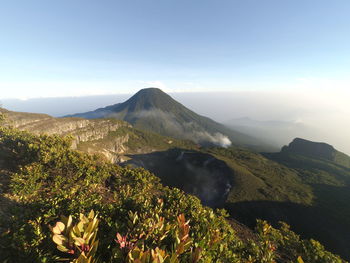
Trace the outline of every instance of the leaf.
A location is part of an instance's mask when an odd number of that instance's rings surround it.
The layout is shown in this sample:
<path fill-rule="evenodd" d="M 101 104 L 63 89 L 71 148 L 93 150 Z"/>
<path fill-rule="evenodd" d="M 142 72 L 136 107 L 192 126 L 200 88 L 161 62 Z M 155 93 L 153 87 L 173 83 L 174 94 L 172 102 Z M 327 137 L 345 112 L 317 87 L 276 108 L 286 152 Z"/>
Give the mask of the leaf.
<path fill-rule="evenodd" d="M 71 227 L 72 223 L 73 220 L 71 215 L 70 215 L 67 220 L 67 229 Z"/>
<path fill-rule="evenodd" d="M 93 219 L 95 215 L 94 210 L 91 210 L 88 216 L 89 219 Z"/>
<path fill-rule="evenodd" d="M 76 242 L 74 242 L 77 246 L 81 246 L 81 245 L 85 244 L 85 240 L 82 238 L 75 238 L 74 241 Z"/>
<path fill-rule="evenodd" d="M 60 234 L 64 231 L 65 227 L 65 225 L 61 222 L 57 222 L 55 226 L 54 228 L 53 226 L 52 232 L 55 234 Z"/>
<path fill-rule="evenodd" d="M 69 249 L 61 245 L 59 245 L 58 244 L 57 249 L 63 252 L 68 252 L 69 250 Z"/>
<path fill-rule="evenodd" d="M 80 233 L 84 232 L 84 223 L 82 222 L 80 222 L 76 225 L 78 226 L 76 226 Z"/>
<path fill-rule="evenodd" d="M 53 238 L 52 238 L 55 244 L 56 243 L 58 245 L 63 245 L 63 243 L 67 240 L 64 236 L 55 234 L 54 236 L 53 234 Z"/>

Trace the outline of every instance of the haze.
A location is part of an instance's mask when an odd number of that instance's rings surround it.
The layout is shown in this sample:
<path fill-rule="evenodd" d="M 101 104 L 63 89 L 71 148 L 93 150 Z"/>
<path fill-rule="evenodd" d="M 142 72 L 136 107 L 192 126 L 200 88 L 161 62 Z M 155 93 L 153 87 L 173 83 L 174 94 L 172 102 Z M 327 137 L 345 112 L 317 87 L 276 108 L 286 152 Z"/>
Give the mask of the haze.
<path fill-rule="evenodd" d="M 316 141 L 326 142 L 333 145 L 337 149 L 346 153 L 350 153 L 350 141 L 347 136 L 350 129 L 350 110 L 347 103 L 349 96 L 346 92 L 340 94 L 323 92 L 314 93 L 296 92 L 251 92 L 224 92 L 170 93 L 172 97 L 191 109 L 198 113 L 230 126 L 235 129 L 262 139 L 278 147 L 288 144 L 293 138 L 298 137 Z M 2 103 L 4 107 L 11 110 L 28 112 L 45 113 L 57 117 L 69 114 L 88 111 L 102 107 L 122 102 L 129 98 L 133 94 L 115 94 L 113 95 L 73 97 L 51 98 L 41 98 L 24 100 L 14 99 L 3 99 Z"/>

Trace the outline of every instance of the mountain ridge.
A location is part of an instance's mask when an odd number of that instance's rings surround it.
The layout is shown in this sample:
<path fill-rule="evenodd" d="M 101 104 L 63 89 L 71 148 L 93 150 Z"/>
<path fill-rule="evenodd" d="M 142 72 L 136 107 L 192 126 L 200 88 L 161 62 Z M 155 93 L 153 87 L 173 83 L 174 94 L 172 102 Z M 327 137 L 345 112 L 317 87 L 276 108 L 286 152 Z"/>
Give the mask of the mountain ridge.
<path fill-rule="evenodd" d="M 322 142 L 316 142 L 300 138 L 296 138 L 287 146 L 282 147 L 281 153 L 291 153 L 303 155 L 315 158 L 319 158 L 327 160 L 344 166 L 350 169 L 350 157 L 344 153 L 337 150 L 332 145 Z"/>

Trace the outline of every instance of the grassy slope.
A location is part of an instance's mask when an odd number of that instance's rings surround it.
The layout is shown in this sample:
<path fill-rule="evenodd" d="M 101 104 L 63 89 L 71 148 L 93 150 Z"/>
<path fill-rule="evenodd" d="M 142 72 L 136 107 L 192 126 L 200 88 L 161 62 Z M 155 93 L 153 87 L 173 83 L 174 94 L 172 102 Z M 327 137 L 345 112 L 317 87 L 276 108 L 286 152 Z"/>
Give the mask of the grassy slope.
<path fill-rule="evenodd" d="M 221 148 L 213 148 L 208 151 L 218 158 L 225 161 L 233 171 L 234 185 L 228 198 L 228 202 L 252 201 L 263 200 L 284 201 L 288 202 L 301 203 L 307 205 L 311 204 L 313 196 L 312 193 L 311 188 L 303 183 L 296 172 L 286 167 L 268 159 L 259 154 L 236 148 L 225 149 Z"/>

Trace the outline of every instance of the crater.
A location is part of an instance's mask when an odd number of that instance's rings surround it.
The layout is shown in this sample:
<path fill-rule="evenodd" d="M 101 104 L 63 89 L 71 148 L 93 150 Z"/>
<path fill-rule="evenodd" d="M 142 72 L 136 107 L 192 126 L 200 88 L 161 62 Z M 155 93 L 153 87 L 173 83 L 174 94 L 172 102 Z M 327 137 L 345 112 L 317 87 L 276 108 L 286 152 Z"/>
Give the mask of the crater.
<path fill-rule="evenodd" d="M 160 178 L 163 185 L 174 187 L 181 189 L 187 193 L 197 196 L 201 200 L 203 204 L 212 207 L 221 207 L 224 203 L 232 186 L 232 171 L 224 161 L 220 160 L 209 154 L 196 151 L 192 151 L 180 149 L 171 149 L 171 150 L 146 154 L 130 155 L 131 160 L 126 161 L 121 165 L 130 165 L 133 167 L 142 167 L 150 171 Z"/>

